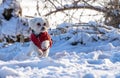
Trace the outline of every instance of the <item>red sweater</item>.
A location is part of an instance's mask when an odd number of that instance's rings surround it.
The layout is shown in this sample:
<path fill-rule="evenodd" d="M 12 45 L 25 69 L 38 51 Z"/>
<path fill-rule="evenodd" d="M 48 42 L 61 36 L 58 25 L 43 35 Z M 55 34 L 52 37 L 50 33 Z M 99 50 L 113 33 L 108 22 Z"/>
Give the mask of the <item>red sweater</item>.
<path fill-rule="evenodd" d="M 50 44 L 49 48 L 50 47 L 52 46 L 52 41 L 50 35 L 49 36 L 48 32 L 44 32 L 42 33 L 37 37 L 36 36 L 34 33 L 32 33 L 30 39 L 31 37 L 32 42 L 40 49 L 43 51 L 45 51 L 45 50 L 41 48 L 41 45 L 43 41 L 48 40 L 49 40 Z"/>

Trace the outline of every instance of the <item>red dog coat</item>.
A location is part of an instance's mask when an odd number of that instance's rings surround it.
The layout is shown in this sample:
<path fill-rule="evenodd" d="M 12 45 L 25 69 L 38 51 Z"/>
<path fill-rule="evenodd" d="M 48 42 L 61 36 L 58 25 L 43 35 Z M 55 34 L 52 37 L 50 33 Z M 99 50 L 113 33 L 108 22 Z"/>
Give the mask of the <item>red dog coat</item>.
<path fill-rule="evenodd" d="M 33 33 L 32 32 L 30 39 L 31 37 L 32 42 L 40 49 L 44 52 L 45 50 L 41 48 L 41 45 L 43 41 L 48 40 L 49 40 L 50 44 L 49 48 L 50 47 L 52 46 L 52 41 L 50 35 L 49 36 L 48 32 L 44 32 L 42 33 L 38 36 L 37 36 Z"/>

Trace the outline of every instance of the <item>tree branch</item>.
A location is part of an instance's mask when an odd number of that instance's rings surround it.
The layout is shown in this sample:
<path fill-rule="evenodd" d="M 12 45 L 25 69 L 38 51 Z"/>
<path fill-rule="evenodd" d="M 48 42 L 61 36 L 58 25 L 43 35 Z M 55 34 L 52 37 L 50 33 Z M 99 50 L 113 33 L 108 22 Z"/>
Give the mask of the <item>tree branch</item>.
<path fill-rule="evenodd" d="M 67 10 L 78 9 L 84 9 L 82 8 L 87 9 L 98 11 L 101 12 L 106 12 L 106 9 L 104 8 L 102 8 L 98 6 L 91 6 L 87 5 L 83 4 L 85 5 L 76 5 L 78 6 L 74 5 L 65 5 L 64 7 L 60 8 L 59 8 L 48 13 L 43 16 L 48 16 L 54 13 L 55 13 Z"/>
<path fill-rule="evenodd" d="M 47 1 L 49 2 L 57 9 L 56 5 L 50 0 Z"/>

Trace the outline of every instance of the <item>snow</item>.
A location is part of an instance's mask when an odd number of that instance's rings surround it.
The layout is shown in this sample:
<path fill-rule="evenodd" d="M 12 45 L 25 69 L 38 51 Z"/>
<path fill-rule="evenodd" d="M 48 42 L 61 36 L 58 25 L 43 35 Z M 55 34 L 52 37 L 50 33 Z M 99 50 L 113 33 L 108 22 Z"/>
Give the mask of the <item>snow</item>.
<path fill-rule="evenodd" d="M 73 26 L 69 23 L 63 22 L 65 23 L 60 24 L 57 28 L 63 28 L 71 26 Z"/>
<path fill-rule="evenodd" d="M 95 31 L 90 27 L 82 27 L 74 28 L 76 27 L 71 28 L 67 28 L 65 33 L 54 35 L 52 37 L 54 43 L 50 51 L 49 57 L 45 58 L 39 58 L 35 56 L 37 55 L 27 56 L 27 55 L 29 47 L 29 42 L 22 43 L 16 42 L 12 44 L 7 44 L 4 42 L 0 43 L 0 78 L 119 78 L 120 76 L 120 56 L 120 46 L 119 40 L 120 42 L 119 33 L 119 29 L 114 28 L 110 27 L 106 28 L 101 26 L 99 28 L 96 23 L 92 22 L 93 26 L 95 23 L 95 27 L 98 27 L 98 31 L 103 33 L 105 34 L 99 35 L 95 34 L 91 34 L 88 32 Z M 13 20 L 8 21 L 4 21 L 3 27 L 1 27 L 2 33 L 5 32 L 4 34 L 11 35 L 15 35 L 15 32 L 11 30 L 15 28 L 16 24 L 14 18 L 11 19 Z M 59 25 L 64 25 L 60 27 L 63 27 L 63 29 L 65 24 L 61 24 Z M 71 44 L 75 42 L 78 44 Z M 6 27 L 9 25 L 11 28 Z M 77 29 L 77 33 L 75 33 L 76 31 Z M 52 32 L 50 33 L 55 33 L 53 32 Z M 93 39 L 96 38 L 96 40 Z M 6 30 L 7 32 L 4 31 Z"/>
<path fill-rule="evenodd" d="M 120 53 L 119 33 L 116 28 L 108 31 L 106 30 L 103 31 L 108 39 L 104 40 L 105 41 L 100 40 L 96 41 L 97 42 L 92 41 L 92 35 L 87 33 L 83 31 L 82 33 L 80 32 L 79 31 L 77 35 L 73 35 L 71 32 L 70 33 L 71 29 L 68 29 L 68 32 L 60 35 L 54 36 L 52 37 L 54 42 L 53 47 L 52 47 L 48 58 L 39 58 L 33 55 L 32 57 L 27 56 L 28 46 L 29 46 L 29 42 L 25 43 L 17 43 L 6 45 L 6 47 L 2 48 L 4 44 L 5 43 L 1 43 L 0 48 L 1 46 L 0 53 L 0 77 L 3 78 L 41 78 L 39 77 L 48 78 L 73 78 L 119 78 L 120 76 L 120 66 L 119 68 L 120 62 Z M 83 44 L 71 45 L 72 42 L 81 40 L 82 39 L 85 44 Z M 71 33 L 70 39 L 66 40 L 65 38 L 69 36 Z M 113 38 L 119 38 L 117 39 L 111 42 L 111 39 L 115 39 Z M 72 30 L 72 31 L 76 31 L 74 30 Z"/>
<path fill-rule="evenodd" d="M 120 78 L 120 33 L 119 29 L 114 28 L 110 26 L 105 26 L 92 21 L 90 21 L 88 25 L 91 25 L 89 26 L 84 27 L 78 26 L 77 28 L 75 27 L 72 28 L 72 24 L 68 23 L 65 22 L 57 26 L 67 29 L 66 30 L 66 32 L 57 34 L 55 33 L 60 32 L 55 29 L 55 32 L 50 31 L 50 33 L 56 34 L 52 36 L 53 41 L 53 45 L 50 51 L 49 57 L 45 58 L 39 58 L 35 56 L 37 55 L 27 56 L 30 42 L 26 42 L 22 43 L 17 42 L 10 44 L 6 44 L 6 42 L 1 42 L 0 45 L 0 78 Z M 21 33 L 27 36 L 30 34 L 25 31 L 27 31 L 27 27 L 20 25 L 22 26 L 21 28 L 17 28 L 18 25 L 20 20 L 17 18 L 13 18 L 9 21 L 3 21 L 2 27 L 1 25 L 0 28 L 0 35 L 1 35 L 5 34 L 6 36 L 11 35 L 9 36 L 14 36 Z M 94 34 L 89 33 L 94 32 Z M 24 19 L 22 22 L 24 23 Z M 96 30 L 93 28 L 94 26 Z M 95 32 L 99 32 L 96 34 Z"/>
<path fill-rule="evenodd" d="M 0 51 L 0 78 L 62 78 L 60 77 L 65 78 L 119 78 L 120 76 L 120 66 L 119 68 L 120 62 L 120 47 L 118 42 L 117 41 L 117 40 L 113 42 L 109 42 L 109 40 L 105 41 L 103 41 L 93 42 L 86 45 L 79 44 L 75 46 L 70 45 L 68 41 L 62 40 L 63 41 L 58 41 L 54 43 L 49 55 L 49 57 L 45 58 L 39 58 L 35 56 L 28 57 L 27 55 L 28 45 L 29 47 L 29 42 L 25 43 L 16 43 L 8 45 L 4 48 L 1 48 Z M 1 47 L 5 43 L 1 43 Z"/>

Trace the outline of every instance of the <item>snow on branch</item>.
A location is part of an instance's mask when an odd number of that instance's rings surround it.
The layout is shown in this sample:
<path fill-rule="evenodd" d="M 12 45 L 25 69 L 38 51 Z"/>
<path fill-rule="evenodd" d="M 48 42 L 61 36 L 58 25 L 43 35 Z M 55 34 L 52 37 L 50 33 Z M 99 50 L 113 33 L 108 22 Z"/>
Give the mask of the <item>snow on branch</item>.
<path fill-rule="evenodd" d="M 66 4 L 66 5 L 59 7 L 54 10 L 49 12 L 50 13 L 45 14 L 45 16 L 48 16 L 54 13 L 61 12 L 66 10 L 79 9 L 89 9 L 101 12 L 106 12 L 105 8 L 98 6 L 94 6 L 86 4 L 76 4 L 78 5 L 70 4 Z"/>

